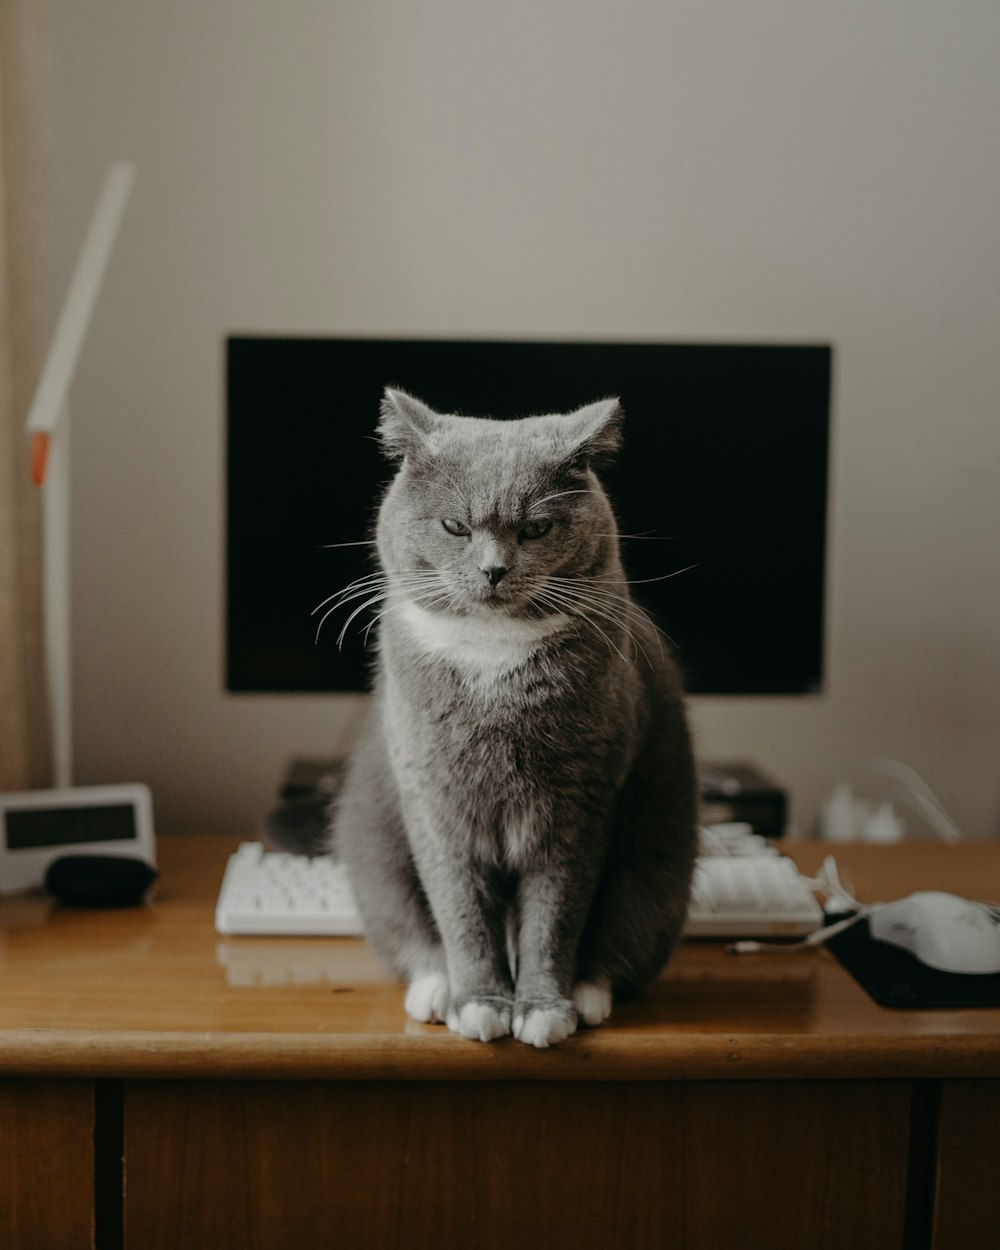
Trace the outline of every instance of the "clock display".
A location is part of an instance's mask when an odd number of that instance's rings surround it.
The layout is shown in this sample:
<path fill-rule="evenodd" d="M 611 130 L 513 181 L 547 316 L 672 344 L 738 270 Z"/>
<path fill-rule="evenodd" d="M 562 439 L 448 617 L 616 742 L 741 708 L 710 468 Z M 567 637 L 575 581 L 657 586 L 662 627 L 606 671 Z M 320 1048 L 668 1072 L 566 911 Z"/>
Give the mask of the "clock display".
<path fill-rule="evenodd" d="M 74 808 L 27 808 L 19 810 L 8 810 L 6 814 L 6 842 L 10 850 L 23 850 L 98 842 L 134 840 L 137 836 L 135 822 L 135 810 L 132 804 L 110 804 L 97 806 L 82 806 Z"/>

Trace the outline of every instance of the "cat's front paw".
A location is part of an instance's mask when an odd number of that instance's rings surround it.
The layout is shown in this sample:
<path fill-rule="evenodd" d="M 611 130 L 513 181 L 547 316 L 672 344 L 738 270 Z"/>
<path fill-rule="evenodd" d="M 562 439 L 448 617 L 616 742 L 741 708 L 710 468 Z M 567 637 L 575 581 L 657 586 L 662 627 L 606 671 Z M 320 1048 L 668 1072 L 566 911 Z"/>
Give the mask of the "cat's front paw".
<path fill-rule="evenodd" d="M 575 983 L 572 992 L 572 1000 L 582 1022 L 590 1027 L 602 1024 L 610 1016 L 612 1005 L 612 996 L 610 986 L 605 979 L 599 978 L 593 981 L 582 980 Z"/>
<path fill-rule="evenodd" d="M 449 999 L 449 987 L 447 977 L 441 972 L 431 972 L 416 977 L 409 983 L 404 1002 L 405 1011 L 412 1019 L 427 1023 L 445 1023 Z"/>
<path fill-rule="evenodd" d="M 578 1021 L 577 1011 L 572 1002 L 564 999 L 531 1000 L 517 1004 L 513 1025 L 513 1034 L 520 1042 L 542 1048 L 559 1043 L 575 1032 Z"/>
<path fill-rule="evenodd" d="M 512 1003 L 498 996 L 479 999 L 469 999 L 459 1006 L 452 1004 L 447 1013 L 447 1024 L 451 1030 L 465 1037 L 486 1042 L 509 1035 L 511 1031 Z"/>

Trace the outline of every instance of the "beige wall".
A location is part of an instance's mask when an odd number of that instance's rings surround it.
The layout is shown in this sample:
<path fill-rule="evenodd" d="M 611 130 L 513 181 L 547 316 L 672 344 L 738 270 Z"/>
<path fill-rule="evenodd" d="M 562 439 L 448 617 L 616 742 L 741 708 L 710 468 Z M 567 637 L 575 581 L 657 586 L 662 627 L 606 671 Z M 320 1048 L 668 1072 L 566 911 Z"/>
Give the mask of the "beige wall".
<path fill-rule="evenodd" d="M 290 752 L 324 753 L 349 741 L 358 700 L 230 696 L 222 688 L 223 336 L 229 329 L 833 340 L 838 350 L 827 694 L 810 700 L 698 700 L 693 709 L 703 752 L 754 756 L 791 785 L 798 822 L 809 826 L 821 796 L 855 759 L 882 752 L 914 765 L 969 833 L 997 832 L 1000 764 L 1000 445 L 999 8 L 984 4 L 623 3 L 281 1 L 50 0 L 57 43 L 59 162 L 54 172 L 52 318 L 108 160 L 134 157 L 140 178 L 74 389 L 76 742 L 79 781 L 147 779 L 155 790 L 159 828 L 254 831 Z"/>

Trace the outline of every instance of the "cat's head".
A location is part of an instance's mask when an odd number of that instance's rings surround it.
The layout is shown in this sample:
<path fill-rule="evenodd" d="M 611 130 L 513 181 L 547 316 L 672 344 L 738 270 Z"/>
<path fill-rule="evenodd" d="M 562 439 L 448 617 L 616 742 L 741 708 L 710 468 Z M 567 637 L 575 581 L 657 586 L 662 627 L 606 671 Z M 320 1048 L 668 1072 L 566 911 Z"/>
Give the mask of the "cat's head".
<path fill-rule="evenodd" d="M 617 534 L 612 510 L 593 468 L 611 460 L 620 444 L 621 408 L 617 399 L 602 400 L 573 412 L 506 420 L 439 414 L 405 392 L 385 390 L 378 435 L 386 454 L 401 465 L 380 509 L 377 537 L 382 565 L 399 590 L 428 610 L 451 614 L 502 612 L 517 616 L 550 614 L 575 591 L 572 581 L 612 573 L 617 567 Z"/>

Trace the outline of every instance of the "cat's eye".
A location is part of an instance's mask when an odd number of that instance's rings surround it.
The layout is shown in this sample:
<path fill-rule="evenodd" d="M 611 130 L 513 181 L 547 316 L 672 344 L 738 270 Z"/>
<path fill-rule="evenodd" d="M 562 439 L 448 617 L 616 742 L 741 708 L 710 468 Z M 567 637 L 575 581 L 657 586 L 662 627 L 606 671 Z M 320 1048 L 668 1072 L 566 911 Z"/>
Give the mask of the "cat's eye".
<path fill-rule="evenodd" d="M 527 540 L 534 540 L 542 537 L 551 530 L 552 522 L 548 519 L 541 519 L 529 522 L 520 530 L 520 538 Z"/>
<path fill-rule="evenodd" d="M 452 535 L 458 537 L 465 537 L 469 536 L 471 532 L 469 528 L 461 522 L 452 518 L 442 518 L 442 525 L 447 532 Z"/>

